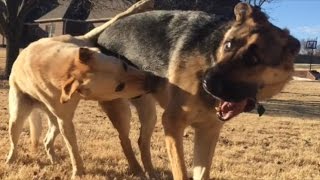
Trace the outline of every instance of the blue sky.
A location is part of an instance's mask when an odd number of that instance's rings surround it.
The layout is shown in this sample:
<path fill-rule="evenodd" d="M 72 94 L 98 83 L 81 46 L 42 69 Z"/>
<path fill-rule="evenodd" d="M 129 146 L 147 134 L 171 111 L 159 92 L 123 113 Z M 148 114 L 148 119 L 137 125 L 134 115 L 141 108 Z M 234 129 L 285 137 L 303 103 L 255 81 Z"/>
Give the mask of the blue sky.
<path fill-rule="evenodd" d="M 283 28 L 287 28 L 290 30 L 291 34 L 300 39 L 318 38 L 318 41 L 320 41 L 320 0 L 273 0 L 275 1 L 269 4 L 264 4 L 263 7 L 264 11 L 270 16 L 270 21 L 277 26 Z"/>

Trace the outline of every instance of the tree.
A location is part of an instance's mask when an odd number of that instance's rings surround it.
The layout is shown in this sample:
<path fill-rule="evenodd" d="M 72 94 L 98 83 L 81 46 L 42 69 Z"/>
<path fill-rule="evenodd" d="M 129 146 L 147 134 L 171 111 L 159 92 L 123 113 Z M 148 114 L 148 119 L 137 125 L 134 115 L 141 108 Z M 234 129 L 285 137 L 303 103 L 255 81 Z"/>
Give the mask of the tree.
<path fill-rule="evenodd" d="M 306 45 L 307 40 L 305 39 L 301 39 L 300 42 L 301 46 L 299 54 L 303 54 L 304 55 L 309 54 L 309 50 L 305 48 L 307 47 L 305 47 Z"/>
<path fill-rule="evenodd" d="M 208 13 L 221 15 L 227 19 L 233 18 L 234 14 L 233 15 L 233 10 L 234 6 L 241 0 L 155 0 L 155 9 L 170 10 L 198 10 L 208 12 Z M 115 9 L 118 7 L 127 7 L 132 4 L 133 4 L 138 1 L 136 0 L 88 0 L 92 2 L 94 9 L 94 6 L 105 6 L 109 5 L 108 9 L 109 8 Z M 108 1 L 112 3 L 106 3 L 103 1 Z"/>
<path fill-rule="evenodd" d="M 320 44 L 319 46 L 318 44 L 317 49 L 315 49 L 314 55 L 317 56 L 319 56 L 320 58 Z"/>
<path fill-rule="evenodd" d="M 8 78 L 11 72 L 12 66 L 19 53 L 19 40 L 21 36 L 26 15 L 39 3 L 39 0 L 0 0 L 0 30 L 6 38 L 7 42 L 6 53 L 6 58 L 5 77 Z"/>
<path fill-rule="evenodd" d="M 177 9 L 182 10 L 198 10 L 213 14 L 221 15 L 227 19 L 231 19 L 234 16 L 233 11 L 234 6 L 239 2 L 241 1 L 239 0 L 155 0 L 155 8 L 158 9 L 164 9 L 173 10 Z"/>
<path fill-rule="evenodd" d="M 243 2 L 246 2 L 254 6 L 259 7 L 263 7 L 261 6 L 265 3 L 270 3 L 275 0 L 243 0 Z"/>

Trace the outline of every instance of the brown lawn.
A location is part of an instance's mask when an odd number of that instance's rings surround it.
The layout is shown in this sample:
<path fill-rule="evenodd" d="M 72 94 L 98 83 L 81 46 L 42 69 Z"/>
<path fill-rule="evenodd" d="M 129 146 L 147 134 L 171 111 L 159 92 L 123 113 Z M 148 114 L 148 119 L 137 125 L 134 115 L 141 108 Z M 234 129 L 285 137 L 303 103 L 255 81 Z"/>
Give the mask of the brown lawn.
<path fill-rule="evenodd" d="M 215 179 L 320 179 L 320 82 L 310 81 L 291 81 L 282 92 L 271 100 L 264 103 L 267 110 L 266 114 L 259 118 L 255 112 L 243 114 L 225 124 L 216 151 L 210 175 Z M 141 177 L 133 177 L 128 171 L 127 163 L 121 149 L 117 134 L 105 114 L 100 111 L 95 101 L 82 101 L 78 109 L 74 120 L 77 131 L 79 145 L 86 169 L 86 174 L 83 179 L 141 179 Z M 69 179 L 71 174 L 71 166 L 68 154 L 61 136 L 58 137 L 55 145 L 57 154 L 60 159 L 58 164 L 51 165 L 45 154 L 43 146 L 39 148 L 38 152 L 30 152 L 29 131 L 26 125 L 19 142 L 19 157 L 17 163 L 9 166 L 4 163 L 9 147 L 8 132 L 8 111 L 7 107 L 8 85 L 6 81 L 0 80 L 0 87 L 0 179 Z M 158 179 L 171 179 L 168 160 L 164 144 L 163 131 L 160 121 L 161 110 L 159 110 L 158 122 L 152 140 L 152 155 L 154 165 L 157 171 Z M 190 128 L 185 139 L 185 152 L 188 167 L 191 171 L 192 159 L 192 150 L 193 132 Z M 137 144 L 139 125 L 135 111 L 131 123 L 131 136 L 137 157 L 139 155 Z M 3 70 L 4 63 L 0 64 L 0 71 Z"/>

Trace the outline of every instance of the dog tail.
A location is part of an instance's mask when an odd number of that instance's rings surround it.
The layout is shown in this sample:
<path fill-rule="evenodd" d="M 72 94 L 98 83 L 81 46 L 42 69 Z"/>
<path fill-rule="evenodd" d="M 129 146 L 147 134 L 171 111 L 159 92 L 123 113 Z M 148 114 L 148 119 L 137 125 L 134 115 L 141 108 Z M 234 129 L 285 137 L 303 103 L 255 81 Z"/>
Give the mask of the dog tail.
<path fill-rule="evenodd" d="M 34 152 L 35 151 L 37 150 L 39 143 L 40 135 L 41 137 L 42 127 L 41 116 L 37 109 L 31 112 L 29 116 L 29 125 L 30 129 L 31 147 Z"/>
<path fill-rule="evenodd" d="M 95 28 L 90 31 L 84 35 L 80 36 L 77 37 L 77 38 L 85 40 L 89 40 L 94 41 L 96 40 L 98 35 L 100 34 L 108 27 L 113 23 L 119 19 L 123 18 L 132 14 L 140 13 L 143 12 L 154 9 L 154 0 L 141 0 L 134 4 L 124 12 L 118 14 L 107 22 L 102 25 Z"/>

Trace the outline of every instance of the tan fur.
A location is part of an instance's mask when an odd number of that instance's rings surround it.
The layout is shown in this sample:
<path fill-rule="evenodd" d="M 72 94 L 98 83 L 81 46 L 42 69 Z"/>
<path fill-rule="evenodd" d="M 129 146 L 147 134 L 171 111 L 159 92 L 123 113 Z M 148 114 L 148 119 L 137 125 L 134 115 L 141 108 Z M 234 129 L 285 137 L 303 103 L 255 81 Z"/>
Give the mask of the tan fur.
<path fill-rule="evenodd" d="M 90 65 L 95 67 L 95 72 L 89 69 L 81 63 L 74 61 L 74 64 L 66 62 L 57 66 L 49 63 L 43 67 L 42 64 L 36 64 L 34 68 L 42 72 L 34 72 L 30 70 L 25 74 L 21 74 L 18 70 L 16 73 L 18 77 L 11 80 L 12 84 L 16 84 L 15 80 L 20 81 L 26 81 L 21 79 L 23 75 L 37 73 L 30 81 L 37 81 L 41 87 L 34 88 L 32 85 L 25 87 L 32 95 L 39 95 L 38 91 L 43 87 L 46 91 L 40 95 L 41 101 L 44 100 L 51 106 L 58 106 L 62 113 L 67 113 L 72 114 L 78 100 L 74 100 L 73 106 L 68 109 L 67 102 L 74 98 L 78 99 L 80 94 L 81 98 L 99 100 L 103 110 L 110 115 L 109 117 L 114 124 L 117 129 L 121 140 L 126 139 L 126 143 L 121 144 L 134 174 L 141 174 L 142 170 L 135 157 L 130 144 L 127 131 L 129 131 L 127 124 L 129 123 L 130 115 L 130 111 L 125 111 L 121 108 L 121 114 L 114 108 L 105 108 L 115 103 L 120 103 L 114 107 L 121 107 L 121 101 L 109 101 L 116 98 L 123 97 L 130 97 L 138 95 L 145 91 L 141 89 L 146 75 L 147 75 L 129 67 L 128 71 L 124 73 L 119 61 L 115 62 L 113 57 L 108 57 L 112 62 L 111 64 L 91 62 Z M 147 11 L 153 9 L 154 4 L 154 0 L 141 0 L 125 11 L 119 14 L 103 25 L 94 29 L 82 36 L 73 37 L 69 35 L 64 35 L 42 40 L 34 45 L 42 47 L 43 54 L 35 48 L 28 47 L 26 51 L 31 53 L 22 53 L 18 59 L 29 59 L 34 56 L 38 59 L 56 60 L 57 56 L 48 57 L 46 49 L 50 47 L 49 43 L 60 43 L 61 47 L 55 49 L 63 54 L 67 53 L 69 49 L 65 49 L 65 46 L 81 46 L 93 47 L 96 37 L 106 28 L 117 20 L 132 14 Z M 139 139 L 139 145 L 144 166 L 149 175 L 152 175 L 153 171 L 150 152 L 150 139 L 153 128 L 148 128 L 155 125 L 156 116 L 152 114 L 155 112 L 154 103 L 152 100 L 141 98 L 141 100 L 134 100 L 134 104 L 137 108 L 140 119 L 143 124 L 141 128 L 141 137 L 147 137 Z M 46 112 L 48 121 L 48 130 L 44 140 L 44 145 L 51 163 L 56 161 L 53 144 L 56 136 L 60 133 L 61 126 L 56 115 L 51 112 L 54 108 L 43 107 L 39 107 Z M 10 123 L 11 149 L 8 156 L 7 162 L 10 163 L 16 158 L 16 146 L 23 122 L 23 118 L 27 117 L 27 112 L 22 118 L 18 117 L 11 118 Z M 33 109 L 29 117 L 29 121 L 31 134 L 32 149 L 36 151 L 38 144 L 42 128 L 40 114 Z M 32 108 L 39 106 L 34 106 L 33 98 L 24 98 L 30 100 L 25 100 L 16 94 L 21 94 L 20 89 L 14 85 L 11 85 L 10 102 L 14 110 L 10 111 L 13 117 L 24 106 L 28 103 L 32 103 Z M 82 174 L 82 162 L 77 152 L 77 148 L 70 152 L 74 170 L 73 176 Z M 121 92 L 113 93 L 116 83 L 125 83 L 125 88 Z M 40 77 L 47 73 L 48 68 L 55 71 L 48 76 Z M 100 74 L 94 77 L 95 73 L 106 70 L 110 72 L 107 74 Z M 69 125 L 73 134 L 75 133 L 71 121 L 72 117 L 68 117 L 70 122 Z M 53 78 L 54 86 L 46 81 L 48 77 Z M 20 119 L 16 129 L 13 124 L 16 118 Z M 74 134 L 69 140 L 71 140 L 74 146 L 76 139 Z M 49 103 L 51 97 L 61 102 Z M 51 92 L 53 88 L 60 88 L 61 92 Z M 100 59 L 101 54 L 97 52 L 95 58 Z M 149 108 L 144 108 L 141 104 L 148 105 Z M 56 95 L 61 93 L 60 100 Z M 17 69 L 21 69 L 21 65 L 17 65 Z M 83 76 L 85 71 L 91 71 Z M 78 80 L 84 78 L 90 81 Z M 20 103 L 20 109 L 15 106 Z M 152 112 L 151 117 L 147 112 Z M 59 103 L 66 103 L 65 106 Z M 45 41 L 50 41 L 47 45 Z M 74 71 L 76 66 L 78 71 Z M 107 84 L 107 87 L 102 86 Z M 62 131 L 63 135 L 66 132 Z M 67 147 L 70 147 L 67 142 Z M 69 73 L 68 75 L 63 73 Z"/>
<path fill-rule="evenodd" d="M 169 73 L 168 78 L 169 82 L 161 96 L 155 97 L 167 103 L 162 107 L 165 109 L 162 119 L 166 137 L 165 139 L 172 170 L 173 176 L 175 180 L 183 180 L 188 179 L 187 172 L 184 160 L 183 145 L 182 139 L 185 128 L 190 125 L 195 128 L 194 156 L 193 161 L 194 168 L 193 171 L 193 180 L 199 180 L 208 179 L 209 177 L 213 154 L 215 149 L 221 128 L 224 122 L 218 120 L 214 106 L 209 104 L 204 103 L 201 99 L 201 78 L 199 74 L 209 68 L 204 57 L 197 51 L 190 53 L 192 55 L 188 57 L 183 56 L 182 52 L 173 52 L 173 57 L 172 62 L 169 66 Z M 217 64 L 231 61 L 245 53 L 250 45 L 255 44 L 264 50 L 257 53 L 265 62 L 253 67 L 248 67 L 244 66 L 237 69 L 230 70 L 226 76 L 235 81 L 253 83 L 261 85 L 257 95 L 258 100 L 265 100 L 270 98 L 279 92 L 291 77 L 293 70 L 293 60 L 299 48 L 294 39 L 286 30 L 281 30 L 268 22 L 266 18 L 258 13 L 247 4 L 239 3 L 235 8 L 235 14 L 237 19 L 225 35 L 223 40 L 220 45 L 215 58 Z M 232 51 L 224 51 L 225 43 L 231 39 L 240 42 Z M 264 33 L 251 33 L 255 28 L 262 28 Z M 276 65 L 264 65 L 268 63 L 273 63 Z"/>
<path fill-rule="evenodd" d="M 10 77 L 9 104 L 10 117 L 9 126 L 9 133 L 11 144 L 11 148 L 7 159 L 7 163 L 11 163 L 16 159 L 17 149 L 17 143 L 25 120 L 32 111 L 32 114 L 30 122 L 34 142 L 39 133 L 41 127 L 38 122 L 39 117 L 35 117 L 35 108 L 39 108 L 48 115 L 49 123 L 49 130 L 45 139 L 45 147 L 51 161 L 54 162 L 55 157 L 52 146 L 55 136 L 60 132 L 63 136 L 70 155 L 73 168 L 72 177 L 83 174 L 83 165 L 82 160 L 78 151 L 75 132 L 72 121 L 75 110 L 80 99 L 88 99 L 102 101 L 109 101 L 120 98 L 131 98 L 146 93 L 145 84 L 146 79 L 149 74 L 138 70 L 130 66 L 125 70 L 121 61 L 113 57 L 104 55 L 94 47 L 82 47 L 76 44 L 79 41 L 70 36 L 61 36 L 61 37 L 41 39 L 31 44 L 21 52 L 14 64 Z M 122 83 L 126 85 L 121 90 L 117 91 L 117 86 Z M 80 45 L 90 45 L 85 42 L 81 42 Z"/>
<path fill-rule="evenodd" d="M 179 180 L 187 179 L 187 172 L 184 160 L 183 146 L 182 139 L 185 128 L 190 125 L 194 128 L 195 132 L 193 166 L 193 180 L 208 179 L 209 177 L 212 159 L 219 135 L 224 122 L 219 121 L 214 110 L 214 105 L 205 103 L 201 98 L 201 78 L 198 74 L 203 74 L 210 66 L 205 60 L 206 58 L 197 51 L 188 53 L 192 55 L 185 57 L 178 49 L 172 53 L 172 59 L 169 68 L 168 82 L 163 84 L 153 96 L 165 110 L 162 119 L 163 124 L 166 137 L 165 139 L 173 175 L 174 179 Z M 238 81 L 247 82 L 257 82 L 264 86 L 259 90 L 257 97 L 260 100 L 268 99 L 279 92 L 291 77 L 293 70 L 293 61 L 295 52 L 290 52 L 290 41 L 291 37 L 285 30 L 281 30 L 275 27 L 257 14 L 249 5 L 241 3 L 235 7 L 236 20 L 232 26 L 225 35 L 224 39 L 221 43 L 215 57 L 217 64 L 232 61 L 232 57 L 240 56 L 246 52 L 248 47 L 253 43 L 266 48 L 258 53 L 267 62 L 275 61 L 279 63 L 273 67 L 269 66 L 261 65 L 254 67 L 242 67 L 233 71 L 229 72 L 230 78 Z M 104 111 L 106 111 L 115 127 L 118 131 L 122 146 L 131 168 L 141 172 L 141 169 L 136 160 L 128 137 L 130 113 L 127 100 L 102 101 L 100 103 Z M 142 97 L 144 99 L 134 104 L 137 108 L 144 132 L 140 134 L 141 142 L 139 145 L 141 151 L 149 152 L 149 144 L 152 130 L 154 126 L 155 112 L 153 109 L 154 103 L 149 95 Z M 45 142 L 48 152 L 53 149 L 53 141 L 58 131 L 54 129 L 56 121 L 50 121 L 52 123 L 46 137 Z M 241 40 L 236 50 L 229 52 L 224 52 L 224 44 L 233 37 Z M 149 155 L 143 156 L 146 159 L 142 159 L 146 170 L 150 173 L 152 168 L 151 159 Z M 249 33 L 256 28 L 262 26 L 267 34 L 260 33 L 256 34 Z M 151 123 L 147 123 L 148 119 L 152 119 Z M 283 49 L 287 45 L 289 49 Z"/>

